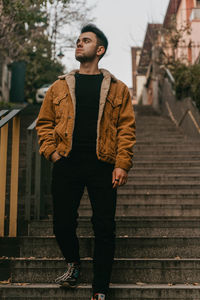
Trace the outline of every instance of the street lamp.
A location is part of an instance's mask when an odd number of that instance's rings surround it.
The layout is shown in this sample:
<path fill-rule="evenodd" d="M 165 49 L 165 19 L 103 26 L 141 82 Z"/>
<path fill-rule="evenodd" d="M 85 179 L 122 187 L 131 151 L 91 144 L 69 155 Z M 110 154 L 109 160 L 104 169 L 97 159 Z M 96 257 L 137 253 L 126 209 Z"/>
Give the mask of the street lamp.
<path fill-rule="evenodd" d="M 60 48 L 60 51 L 57 56 L 61 59 L 65 56 L 64 55 L 62 51 L 62 48 Z"/>

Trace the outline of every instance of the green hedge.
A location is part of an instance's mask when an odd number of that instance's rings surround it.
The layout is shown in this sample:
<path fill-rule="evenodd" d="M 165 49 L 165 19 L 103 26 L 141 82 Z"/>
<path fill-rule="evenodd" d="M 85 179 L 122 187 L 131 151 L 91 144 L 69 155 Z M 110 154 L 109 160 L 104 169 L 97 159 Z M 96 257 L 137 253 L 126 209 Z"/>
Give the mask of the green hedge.
<path fill-rule="evenodd" d="M 177 63 L 177 65 L 173 67 L 172 71 L 171 69 L 173 75 L 175 79 L 175 87 L 176 95 L 179 100 L 183 99 L 187 97 L 191 97 L 193 101 L 195 101 L 196 105 L 200 111 L 200 64 L 191 65 L 187 66 L 183 64 L 179 63 Z"/>

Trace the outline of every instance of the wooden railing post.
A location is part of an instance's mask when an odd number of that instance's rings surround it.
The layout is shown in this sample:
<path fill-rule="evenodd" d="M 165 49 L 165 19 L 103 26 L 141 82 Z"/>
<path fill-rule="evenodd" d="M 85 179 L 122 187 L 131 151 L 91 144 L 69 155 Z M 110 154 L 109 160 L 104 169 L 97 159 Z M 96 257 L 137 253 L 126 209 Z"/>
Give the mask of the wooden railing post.
<path fill-rule="evenodd" d="M 2 237 L 4 236 L 4 232 L 5 214 L 5 209 L 6 189 L 6 181 L 7 161 L 7 155 L 8 135 L 8 123 L 1 128 L 0 154 L 0 168 L 1 172 L 0 177 L 0 237 Z"/>
<path fill-rule="evenodd" d="M 15 116 L 13 119 L 12 141 L 12 147 L 11 174 L 11 178 L 10 199 L 10 212 L 9 233 L 9 237 L 16 237 L 17 231 L 17 218 L 18 198 L 18 183 L 19 163 L 19 147 L 20 127 L 20 120 L 19 116 Z"/>

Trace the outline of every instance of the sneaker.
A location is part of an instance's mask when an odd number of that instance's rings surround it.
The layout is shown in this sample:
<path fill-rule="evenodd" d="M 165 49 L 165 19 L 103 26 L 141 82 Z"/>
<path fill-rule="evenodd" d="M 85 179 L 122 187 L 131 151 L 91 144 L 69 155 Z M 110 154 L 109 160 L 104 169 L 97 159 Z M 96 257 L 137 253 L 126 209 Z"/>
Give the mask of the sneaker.
<path fill-rule="evenodd" d="M 68 263 L 67 266 L 68 268 L 66 272 L 62 275 L 55 279 L 55 283 L 59 284 L 64 287 L 66 287 L 75 288 L 77 285 L 80 272 L 80 265 L 76 263 Z"/>
<path fill-rule="evenodd" d="M 96 293 L 91 299 L 92 300 L 105 300 L 105 294 Z"/>

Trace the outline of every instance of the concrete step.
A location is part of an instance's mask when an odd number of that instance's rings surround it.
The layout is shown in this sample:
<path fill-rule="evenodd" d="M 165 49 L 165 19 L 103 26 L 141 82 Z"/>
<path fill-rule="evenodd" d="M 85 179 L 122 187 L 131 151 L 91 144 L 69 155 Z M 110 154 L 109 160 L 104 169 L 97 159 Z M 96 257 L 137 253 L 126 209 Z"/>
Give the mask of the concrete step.
<path fill-rule="evenodd" d="M 192 284 L 179 284 L 175 285 L 161 284 L 151 284 L 139 283 L 137 284 L 111 284 L 110 289 L 109 295 L 109 300 L 134 300 L 178 300 L 200 300 L 200 286 Z M 28 299 L 35 300 L 41 299 L 56 300 L 62 300 L 66 299 L 71 300 L 86 300 L 90 299 L 92 291 L 91 285 L 84 284 L 80 284 L 78 288 L 74 290 L 64 289 L 55 284 L 27 284 L 26 282 L 21 285 L 15 284 L 0 284 L 0 295 L 1 299 L 10 300 L 20 299 L 21 300 Z"/>
<path fill-rule="evenodd" d="M 127 259 L 123 258 L 121 259 L 115 259 L 113 265 L 113 270 L 111 278 L 111 283 L 135 284 L 136 282 L 140 282 L 156 284 L 165 283 L 163 284 L 174 283 L 191 283 L 200 282 L 200 259 Z M 4 264 L 7 262 L 11 269 L 11 282 L 20 283 L 26 282 L 33 283 L 53 283 L 55 278 L 63 273 L 66 269 L 66 264 L 64 260 L 59 258 L 53 259 L 31 259 L 33 258 L 26 259 L 13 258 L 15 259 L 5 259 Z M 92 280 L 92 258 L 86 258 L 81 260 L 82 269 L 81 276 L 81 283 L 90 283 Z"/>
<path fill-rule="evenodd" d="M 155 144 L 155 143 L 158 144 L 174 143 L 177 144 L 188 143 L 188 140 L 184 139 L 184 137 L 179 135 L 180 136 L 174 135 L 161 133 L 159 134 L 155 135 L 148 134 L 150 135 L 138 135 L 137 138 L 137 142 L 140 143 L 150 143 L 148 142 Z"/>
<path fill-rule="evenodd" d="M 134 161 L 134 167 L 152 168 L 157 167 L 161 168 L 162 167 L 167 168 L 165 167 L 171 168 L 175 168 L 179 167 L 183 168 L 198 167 L 200 170 L 200 160 L 192 161 L 169 161 L 171 160 L 165 161 L 156 161 L 152 162 L 147 160 L 148 161 L 141 160 L 143 161 Z"/>
<path fill-rule="evenodd" d="M 151 122 L 146 122 L 149 124 L 145 124 L 143 123 L 139 120 L 137 120 L 136 128 L 138 132 L 138 133 L 145 134 L 147 132 L 149 132 L 150 136 L 156 134 L 158 132 L 162 131 L 167 132 L 171 132 L 173 134 L 178 134 L 183 136 L 184 138 L 183 132 L 179 130 L 176 130 L 176 128 L 174 128 L 174 125 L 162 123 L 164 122 L 162 120 L 159 127 L 158 128 L 157 124 Z M 143 130 L 144 128 L 145 130 L 145 131 Z M 154 129 L 154 131 L 151 130 Z"/>
<path fill-rule="evenodd" d="M 168 198 L 174 198 L 175 195 L 176 199 L 184 198 L 188 198 L 189 197 L 194 198 L 199 197 L 200 193 L 200 189 L 199 188 L 191 189 L 183 189 L 179 188 L 179 189 L 156 188 L 156 186 L 152 186 L 152 188 L 148 188 L 144 189 L 141 187 L 141 189 L 135 189 L 133 188 L 127 189 L 125 185 L 124 187 L 118 188 L 117 194 L 118 192 L 118 197 L 131 197 L 136 198 L 141 196 L 152 196 L 152 195 L 157 197 L 158 196 Z"/>
<path fill-rule="evenodd" d="M 162 133 L 158 135 L 151 135 L 147 136 L 139 135 L 137 137 L 137 141 L 140 145 L 140 143 L 145 143 L 162 144 L 168 144 L 175 143 L 176 145 L 181 144 L 181 145 L 187 143 L 188 145 L 188 140 L 185 139 L 181 136 L 167 135 Z"/>
<path fill-rule="evenodd" d="M 158 148 L 158 150 L 164 149 L 167 150 L 175 150 L 177 151 L 182 148 L 186 148 L 184 149 L 188 151 L 189 149 L 192 150 L 198 149 L 200 148 L 200 144 L 195 144 L 183 143 L 181 140 L 179 141 L 176 139 L 170 141 L 165 139 L 163 140 L 158 139 L 157 141 L 155 140 L 138 140 L 138 138 L 136 144 L 138 148 L 141 147 L 145 149 L 143 150 L 147 150 L 145 148 L 149 147 L 153 148 L 154 147 Z"/>
<path fill-rule="evenodd" d="M 122 236 L 116 238 L 116 248 L 115 257 L 120 258 L 145 258 L 149 257 L 154 258 L 172 258 L 176 257 L 187 258 L 200 258 L 200 237 L 155 237 L 151 236 L 147 237 L 132 237 Z M 56 238 L 52 236 L 50 237 L 19 237 L 20 257 L 47 257 L 52 258 L 63 257 L 57 245 Z M 93 255 L 94 237 L 91 236 L 87 237 L 79 236 L 80 249 L 80 253 L 81 257 L 92 257 Z"/>
<path fill-rule="evenodd" d="M 199 151 L 196 150 L 198 149 L 193 148 L 189 150 L 181 149 L 178 150 L 180 151 L 172 150 L 168 150 L 160 149 L 160 150 L 154 147 L 153 150 L 146 147 L 143 149 L 137 144 L 136 143 L 134 150 L 134 156 L 142 155 L 143 156 L 152 156 L 150 155 L 161 156 L 159 155 L 171 157 L 176 156 L 186 156 L 190 157 L 191 155 L 194 156 L 200 156 Z M 138 149 L 139 148 L 141 149 Z"/>
<path fill-rule="evenodd" d="M 178 130 L 174 130 L 174 126 L 169 126 L 169 124 L 165 124 L 161 122 L 159 125 L 159 127 L 152 123 L 148 122 L 148 124 L 143 124 L 140 122 L 138 120 L 136 126 L 137 134 L 145 135 L 147 133 L 150 135 L 148 136 L 153 136 L 161 132 L 163 132 L 163 134 L 167 133 L 178 134 L 180 135 L 185 139 L 189 137 L 184 136 L 182 132 Z"/>
<path fill-rule="evenodd" d="M 135 183 L 143 181 L 146 182 L 162 181 L 166 181 L 170 183 L 179 182 L 186 182 L 191 181 L 196 183 L 196 181 L 200 182 L 199 176 L 197 173 L 186 175 L 188 174 L 167 174 L 163 172 L 163 174 L 160 174 L 148 176 L 147 174 L 137 174 L 137 176 L 135 176 L 131 170 L 128 175 L 128 180 L 130 181 L 137 182 Z"/>
<path fill-rule="evenodd" d="M 187 168 L 181 167 L 172 168 L 168 167 L 152 167 L 149 168 L 145 167 L 137 167 L 133 166 L 129 173 L 129 176 L 134 175 L 136 178 L 137 174 L 140 174 L 146 175 L 148 174 L 155 175 L 168 174 L 172 175 L 173 174 L 177 174 L 177 173 L 182 175 L 183 174 L 188 176 L 192 176 L 195 174 L 199 174 L 200 171 L 199 167 L 192 167 L 185 169 Z"/>
<path fill-rule="evenodd" d="M 174 127 L 174 130 L 179 131 L 180 131 L 171 120 L 166 118 L 162 116 L 146 115 L 137 115 L 136 113 L 136 117 L 138 126 L 140 125 L 145 126 L 152 123 L 155 127 L 159 129 L 161 127 L 156 125 L 165 125 L 167 127 Z"/>
<path fill-rule="evenodd" d="M 154 154 L 154 153 L 150 155 L 145 154 L 141 153 L 143 154 L 136 153 L 134 157 L 134 162 L 141 161 L 155 162 L 159 161 L 161 162 L 165 162 L 170 160 L 171 161 L 177 162 L 182 161 L 180 162 L 195 161 L 199 161 L 200 159 L 200 152 L 198 155 L 191 153 L 191 155 L 162 155 Z"/>
<path fill-rule="evenodd" d="M 169 204 L 147 205 L 141 205 L 135 204 L 137 205 L 130 204 L 132 205 L 118 205 L 117 208 L 116 212 L 116 216 L 128 216 L 138 217 L 136 216 L 145 217 L 157 217 L 161 216 L 172 217 L 198 217 L 200 214 L 200 205 L 173 205 Z M 92 211 L 89 205 L 81 205 L 80 209 L 79 210 L 79 215 L 82 216 L 90 216 L 92 215 Z"/>
<path fill-rule="evenodd" d="M 174 130 L 174 128 L 170 126 L 166 126 L 162 124 L 160 124 L 160 128 L 155 128 L 157 127 L 152 124 L 140 125 L 136 124 L 136 133 L 139 138 L 144 137 L 151 139 L 155 138 L 153 137 L 158 137 L 160 136 L 162 138 L 167 137 L 165 138 L 176 137 L 183 141 L 190 141 L 193 143 L 198 143 L 198 140 L 193 137 L 189 137 L 189 136 L 183 134 L 183 132 Z"/>
<path fill-rule="evenodd" d="M 161 144 L 155 143 L 152 140 L 152 142 L 147 144 L 140 142 L 141 143 L 136 143 L 135 147 L 135 151 L 141 151 L 142 154 L 142 151 L 162 151 L 162 150 L 167 151 L 177 151 L 178 154 L 179 152 L 180 151 L 195 151 L 200 148 L 200 147 L 199 143 L 198 145 L 189 143 L 182 144 L 178 143 L 179 144 L 174 143 L 170 144 L 169 143 L 165 144 Z"/>
<path fill-rule="evenodd" d="M 167 184 L 171 185 L 176 184 L 182 184 L 185 182 L 187 182 L 188 186 L 191 182 L 191 184 L 200 184 L 200 180 L 198 174 L 195 175 L 197 176 L 183 176 L 175 176 L 171 175 L 167 176 L 168 175 L 162 176 L 147 176 L 138 174 L 137 177 L 132 175 L 129 175 L 127 184 L 132 185 L 144 184 L 153 185 Z"/>
<path fill-rule="evenodd" d="M 187 141 L 182 135 L 175 133 L 170 132 L 172 131 L 159 131 L 152 133 L 149 129 L 149 131 L 144 130 L 146 131 L 144 132 L 141 131 L 141 133 L 137 131 L 138 142 L 143 141 L 143 140 L 148 141 L 152 140 L 154 141 L 158 141 L 166 139 L 170 141 L 172 141 L 173 140 L 182 142 L 183 141 Z"/>
<path fill-rule="evenodd" d="M 142 134 L 143 133 L 148 132 L 152 135 L 158 132 L 162 131 L 166 132 L 169 131 L 173 134 L 174 133 L 180 134 L 180 135 L 184 136 L 182 132 L 179 130 L 177 130 L 175 129 L 173 124 L 167 124 L 167 125 L 161 122 L 159 128 L 155 123 L 153 124 L 152 122 L 148 122 L 148 124 L 145 124 L 143 123 L 139 120 L 137 120 L 137 131 L 140 131 L 140 129 L 145 129 L 145 131 L 141 131 L 140 133 Z M 155 130 L 154 132 L 150 129 L 154 128 Z"/>
<path fill-rule="evenodd" d="M 179 236 L 200 237 L 200 221 L 199 217 L 195 218 L 168 218 L 162 217 L 158 218 L 138 217 L 117 217 L 116 220 L 116 236 L 133 236 L 142 237 L 157 236 L 161 237 L 165 236 L 174 237 L 174 236 L 181 237 Z M 52 220 L 43 220 L 38 221 L 30 221 L 28 228 L 28 236 L 53 236 L 53 227 Z M 91 223 L 90 218 L 84 217 L 80 217 L 78 220 L 78 225 L 77 234 L 83 236 L 92 236 L 93 234 L 92 224 Z"/>
<path fill-rule="evenodd" d="M 198 183 L 194 183 L 192 182 L 188 183 L 187 181 L 177 182 L 171 182 L 161 183 L 155 182 L 154 184 L 141 182 L 136 183 L 134 180 L 128 180 L 128 182 L 123 186 L 119 188 L 118 189 L 119 194 L 122 191 L 130 192 L 130 189 L 134 194 L 134 192 L 139 190 L 140 191 L 146 192 L 146 190 L 160 190 L 161 194 L 163 190 L 177 190 L 188 191 L 192 189 L 192 190 L 194 193 L 199 190 L 200 193 L 200 178 Z"/>
<path fill-rule="evenodd" d="M 192 198 L 188 199 L 189 198 L 184 199 L 184 197 L 178 199 L 174 198 L 159 198 L 149 199 L 148 197 L 144 197 L 139 199 L 136 198 L 138 197 L 132 198 L 134 197 L 128 197 L 124 199 L 119 197 L 117 203 L 117 207 L 123 207 L 127 205 L 131 206 L 132 205 L 134 206 L 139 205 L 137 206 L 144 205 L 148 205 L 146 206 L 155 205 L 172 205 L 170 206 L 179 205 L 188 205 L 192 206 L 195 205 L 199 205 L 199 198 L 197 197 L 193 199 Z M 81 201 L 80 208 L 88 205 L 89 207 L 90 205 L 90 201 L 87 199 L 82 199 Z"/>

